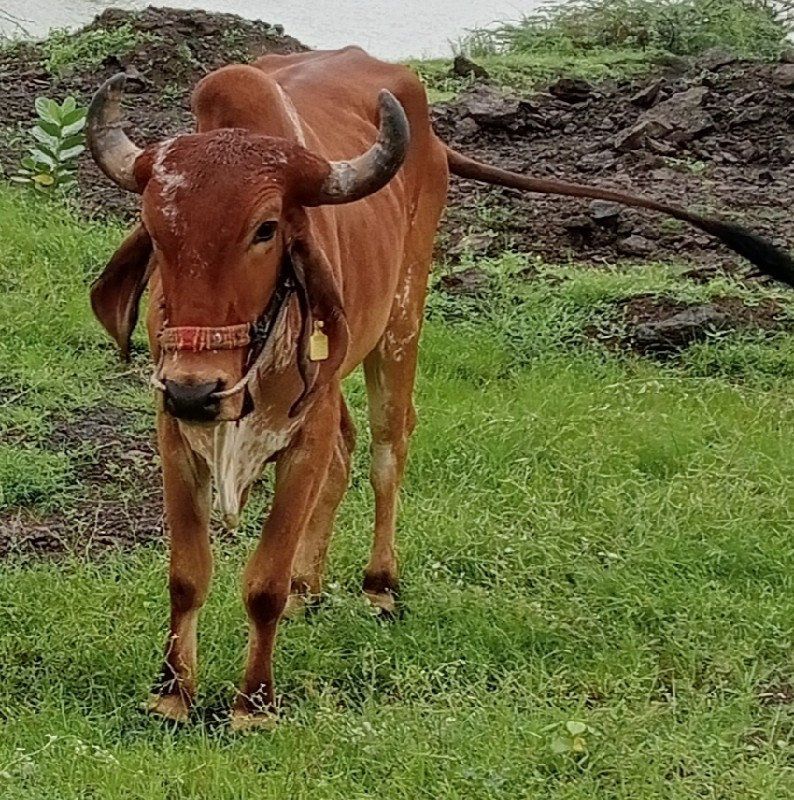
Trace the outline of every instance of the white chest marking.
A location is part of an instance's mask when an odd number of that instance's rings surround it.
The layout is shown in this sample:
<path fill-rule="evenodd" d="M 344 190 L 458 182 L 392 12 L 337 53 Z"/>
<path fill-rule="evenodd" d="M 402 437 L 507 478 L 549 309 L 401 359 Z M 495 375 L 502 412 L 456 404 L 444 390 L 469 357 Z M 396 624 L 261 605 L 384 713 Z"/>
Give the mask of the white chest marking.
<path fill-rule="evenodd" d="M 214 506 L 220 510 L 225 527 L 232 529 L 238 527 L 244 492 L 260 475 L 266 461 L 288 444 L 292 431 L 288 429 L 280 431 L 268 430 L 254 415 L 237 422 L 223 422 L 212 428 L 203 429 L 192 426 L 183 426 L 183 431 L 193 450 L 205 460 L 211 472 L 214 488 Z"/>

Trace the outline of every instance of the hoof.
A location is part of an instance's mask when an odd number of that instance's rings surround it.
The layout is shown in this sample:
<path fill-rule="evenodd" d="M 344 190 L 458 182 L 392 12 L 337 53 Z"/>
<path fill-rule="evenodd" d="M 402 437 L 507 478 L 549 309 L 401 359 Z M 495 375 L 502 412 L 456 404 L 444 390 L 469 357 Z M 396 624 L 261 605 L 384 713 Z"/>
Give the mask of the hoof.
<path fill-rule="evenodd" d="M 179 694 L 162 695 L 151 694 L 145 708 L 149 713 L 179 724 L 183 724 L 188 722 L 190 709 L 186 700 Z"/>
<path fill-rule="evenodd" d="M 386 618 L 391 619 L 396 617 L 398 612 L 397 598 L 395 594 L 389 591 L 381 592 L 373 592 L 365 591 L 364 594 L 369 603 L 371 608 L 376 615 Z"/>
<path fill-rule="evenodd" d="M 283 613 L 283 618 L 291 620 L 293 619 L 308 618 L 319 610 L 324 603 L 324 596 L 320 594 L 294 593 L 289 595 L 285 609 Z"/>
<path fill-rule="evenodd" d="M 399 587 L 397 577 L 388 572 L 365 573 L 363 585 L 363 592 L 375 614 L 384 620 L 391 620 L 397 618 L 400 612 L 398 600 L 399 594 Z"/>
<path fill-rule="evenodd" d="M 232 733 L 244 733 L 256 730 L 275 730 L 278 720 L 277 714 L 272 712 L 261 712 L 251 713 L 238 710 L 231 711 L 230 726 Z"/>
<path fill-rule="evenodd" d="M 308 604 L 306 596 L 302 594 L 290 594 L 287 601 L 283 614 L 284 619 L 296 619 L 304 617 Z"/>

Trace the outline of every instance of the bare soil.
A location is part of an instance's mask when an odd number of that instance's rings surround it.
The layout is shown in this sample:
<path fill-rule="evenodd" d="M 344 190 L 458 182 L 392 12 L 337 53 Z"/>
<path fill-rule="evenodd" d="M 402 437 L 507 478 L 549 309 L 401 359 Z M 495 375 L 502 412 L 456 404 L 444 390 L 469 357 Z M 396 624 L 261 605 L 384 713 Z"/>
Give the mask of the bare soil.
<path fill-rule="evenodd" d="M 163 542 L 162 498 L 156 450 L 151 436 L 136 434 L 130 428 L 130 412 L 124 408 L 88 408 L 75 417 L 57 419 L 46 441 L 47 449 L 67 453 L 75 464 L 74 477 L 80 486 L 82 499 L 76 506 L 48 514 L 27 508 L 16 508 L 0 513 L 0 557 L 12 554 L 18 557 L 66 555 L 95 555 L 118 547 Z"/>
<path fill-rule="evenodd" d="M 727 58 L 723 60 L 677 63 L 677 73 L 666 69 L 640 80 L 608 82 L 591 86 L 578 80 L 575 93 L 563 81 L 528 97 L 508 98 L 482 82 L 457 101 L 435 106 L 433 113 L 436 130 L 447 142 L 473 157 L 523 173 L 643 193 L 660 200 L 718 214 L 750 226 L 789 250 L 794 243 L 794 222 L 789 211 L 794 195 L 794 102 L 794 64 L 741 62 Z M 447 219 L 442 231 L 439 254 L 455 261 L 465 252 L 492 256 L 512 247 L 550 263 L 572 260 L 595 265 L 625 261 L 689 262 L 696 267 L 745 271 L 745 264 L 715 241 L 688 226 L 651 213 L 556 197 L 532 195 L 453 180 Z"/>
<path fill-rule="evenodd" d="M 760 302 L 750 305 L 741 298 L 733 296 L 718 296 L 703 304 L 687 304 L 653 294 L 640 294 L 616 302 L 620 314 L 618 323 L 604 328 L 594 325 L 585 330 L 588 335 L 610 349 L 629 350 L 652 358 L 665 359 L 679 352 L 693 342 L 702 341 L 717 331 L 756 329 L 771 332 L 792 329 L 792 323 L 779 302 L 771 298 L 763 298 Z"/>

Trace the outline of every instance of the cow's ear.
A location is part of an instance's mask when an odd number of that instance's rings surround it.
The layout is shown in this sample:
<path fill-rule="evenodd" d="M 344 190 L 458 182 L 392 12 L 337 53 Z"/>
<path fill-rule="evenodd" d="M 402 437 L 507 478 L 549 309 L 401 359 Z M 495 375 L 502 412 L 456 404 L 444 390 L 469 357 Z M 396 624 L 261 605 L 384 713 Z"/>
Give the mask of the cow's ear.
<path fill-rule="evenodd" d="M 334 378 L 342 366 L 347 355 L 349 342 L 349 329 L 337 279 L 325 254 L 316 244 L 311 234 L 311 228 L 307 224 L 303 233 L 290 243 L 287 253 L 297 285 L 302 314 L 302 330 L 299 347 L 299 368 L 304 384 L 304 392 L 290 410 L 290 415 L 295 416 L 315 392 Z M 327 359 L 312 361 L 312 335 L 327 336 Z"/>
<path fill-rule="evenodd" d="M 152 254 L 152 245 L 150 237 L 143 225 L 139 223 L 122 243 L 91 287 L 91 303 L 94 314 L 119 347 L 121 358 L 129 360 L 130 339 L 136 324 L 140 299 L 147 284 L 151 270 Z"/>

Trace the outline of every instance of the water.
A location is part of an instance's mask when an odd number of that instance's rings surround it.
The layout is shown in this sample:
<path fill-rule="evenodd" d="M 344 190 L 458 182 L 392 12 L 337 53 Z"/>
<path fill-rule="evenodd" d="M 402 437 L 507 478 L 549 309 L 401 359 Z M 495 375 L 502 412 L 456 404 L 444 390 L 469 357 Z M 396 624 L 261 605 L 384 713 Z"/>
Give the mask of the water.
<path fill-rule="evenodd" d="M 379 58 L 395 60 L 410 57 L 448 56 L 451 44 L 471 28 L 487 26 L 497 21 L 518 19 L 539 5 L 539 0 L 313 0 L 275 0 L 255 2 L 248 0 L 163 0 L 162 5 L 181 8 L 201 7 L 208 10 L 229 12 L 284 25 L 286 32 L 314 48 L 334 48 L 357 43 Z M 132 9 L 145 7 L 153 2 L 144 0 L 3 0 L 1 10 L 18 18 L 28 35 L 41 37 L 52 27 L 77 27 L 84 24 L 103 9 L 111 6 Z M 15 26 L 0 15 L 0 32 L 8 34 L 15 32 Z"/>

